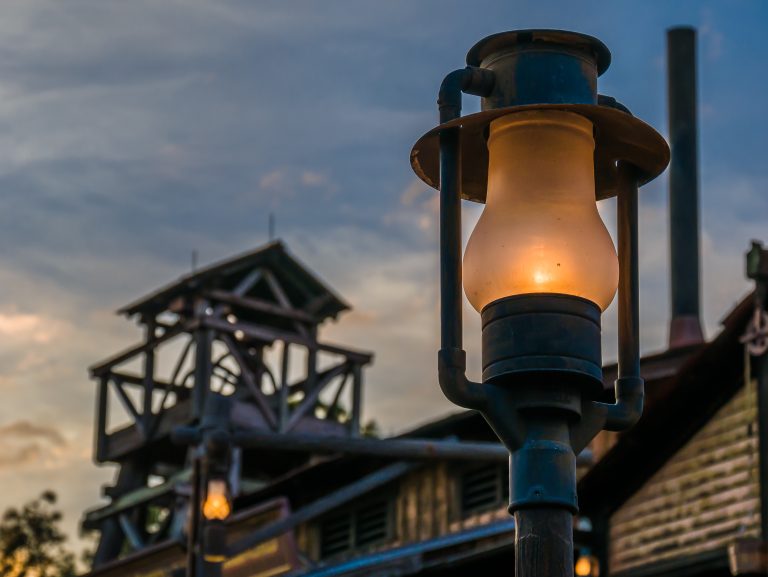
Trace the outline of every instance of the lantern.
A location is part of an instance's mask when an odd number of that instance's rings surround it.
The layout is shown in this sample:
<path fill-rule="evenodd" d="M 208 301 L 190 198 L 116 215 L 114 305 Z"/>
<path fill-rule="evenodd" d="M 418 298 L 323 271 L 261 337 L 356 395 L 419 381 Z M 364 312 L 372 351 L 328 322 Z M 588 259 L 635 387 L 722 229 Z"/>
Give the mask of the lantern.
<path fill-rule="evenodd" d="M 599 560 L 587 550 L 582 551 L 577 560 L 574 567 L 574 572 L 577 577 L 599 577 L 600 573 L 599 568 Z"/>
<path fill-rule="evenodd" d="M 219 479 L 212 479 L 208 482 L 206 496 L 203 505 L 203 514 L 207 520 L 225 520 L 231 514 L 231 506 L 226 481 Z"/>
<path fill-rule="evenodd" d="M 575 458 L 600 429 L 622 430 L 632 425 L 642 412 L 643 384 L 639 371 L 638 329 L 637 188 L 660 174 L 668 164 L 670 150 L 662 137 L 612 98 L 597 95 L 597 79 L 610 65 L 610 52 L 599 40 L 582 34 L 553 30 L 526 30 L 501 33 L 483 39 L 468 52 L 467 67 L 447 75 L 438 98 L 441 124 L 420 138 L 411 152 L 412 169 L 424 182 L 440 190 L 441 264 L 441 347 L 438 358 L 439 382 L 446 396 L 458 405 L 480 411 L 510 452 L 510 508 L 521 531 L 541 536 L 545 545 L 528 554 L 548 556 L 562 566 L 573 567 L 573 549 L 562 536 L 572 532 L 572 516 L 577 510 Z M 614 403 L 602 403 L 601 315 L 618 292 L 619 364 Z M 462 276 L 464 293 L 482 318 L 482 382 L 466 378 L 462 330 Z M 462 267 L 460 199 L 486 204 L 468 241 Z M 617 197 L 618 252 L 598 214 L 596 201 Z M 460 117 L 462 92 L 481 96 L 481 112 Z"/>

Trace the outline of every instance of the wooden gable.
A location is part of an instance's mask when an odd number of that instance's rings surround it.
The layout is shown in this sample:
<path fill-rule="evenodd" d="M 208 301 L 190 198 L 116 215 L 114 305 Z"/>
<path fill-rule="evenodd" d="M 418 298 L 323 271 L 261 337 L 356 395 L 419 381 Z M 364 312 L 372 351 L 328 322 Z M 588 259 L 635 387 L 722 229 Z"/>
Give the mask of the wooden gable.
<path fill-rule="evenodd" d="M 760 528 L 757 416 L 755 385 L 751 385 L 741 390 L 727 403 L 658 471 L 610 517 L 609 562 L 611 576 L 637 567 L 699 554 L 724 548 L 737 537 L 758 536 Z"/>

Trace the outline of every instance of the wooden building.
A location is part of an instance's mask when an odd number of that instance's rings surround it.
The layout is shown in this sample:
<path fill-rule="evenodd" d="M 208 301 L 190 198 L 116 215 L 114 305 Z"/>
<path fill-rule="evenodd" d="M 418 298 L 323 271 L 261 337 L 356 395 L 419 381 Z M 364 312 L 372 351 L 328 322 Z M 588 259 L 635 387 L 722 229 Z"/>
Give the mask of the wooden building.
<path fill-rule="evenodd" d="M 486 447 L 497 442 L 491 430 L 476 412 L 459 412 L 389 440 L 366 440 L 337 419 L 325 423 L 329 408 L 318 401 L 295 429 L 271 430 L 257 408 L 244 373 L 232 368 L 230 382 L 235 400 L 231 416 L 233 428 L 251 427 L 299 443 L 298 449 L 243 448 L 240 463 L 241 486 L 228 527 L 228 542 L 235 550 L 249 540 L 248 546 L 225 563 L 225 576 L 458 575 L 470 570 L 489 576 L 510 574 L 515 526 L 506 511 L 508 473 L 504 449 L 480 455 L 438 453 L 446 445 Z M 577 551 L 600 559 L 601 574 L 634 577 L 657 575 L 730 575 L 729 549 L 761 535 L 761 489 L 759 462 L 757 385 L 743 338 L 755 320 L 755 297 L 751 294 L 728 314 L 718 335 L 710 341 L 672 349 L 642 359 L 648 399 L 640 424 L 624 434 L 601 433 L 583 457 L 579 489 L 581 513 L 576 525 Z M 126 468 L 135 472 L 134 460 L 143 460 L 144 483 L 122 494 L 108 488 L 112 504 L 86 513 L 85 526 L 102 531 L 101 556 L 91 575 L 137 577 L 182 575 L 186 560 L 184 535 L 189 492 L 188 454 L 168 441 L 169 426 L 154 426 L 155 436 L 140 437 L 135 421 L 112 432 L 100 427 L 98 436 L 144 439 L 133 448 L 100 439 L 101 459 L 121 463 L 118 486 Z M 139 303 L 179 303 L 179 289 L 216 294 L 207 284 L 225 286 L 217 279 L 236 259 L 201 271 Z M 248 263 L 238 275 L 269 262 L 276 268 L 289 257 L 283 245 L 270 245 L 239 260 Z M 105 375 L 125 383 L 144 382 L 114 368 L 124 354 L 93 368 L 103 391 Z M 314 437 L 359 439 L 346 446 L 305 448 L 301 427 L 310 427 Z M 263 373 L 259 388 L 270 411 L 279 406 L 279 388 L 268 391 L 272 379 Z M 434 443 L 435 451 L 403 454 L 396 442 Z M 177 423 L 193 418 L 193 408 L 180 410 L 188 417 L 178 417 L 156 402 L 154 414 Z M 605 367 L 606 399 L 615 373 L 615 366 Z M 237 330 L 250 330 L 243 309 L 238 309 Z M 169 384 L 163 380 L 152 387 L 164 396 Z M 354 352 L 356 361 L 368 361 L 371 356 Z M 224 394 L 215 384 L 208 394 Z M 189 386 L 188 401 L 192 405 L 194 386 Z M 135 520 L 154 518 L 141 527 Z M 176 404 L 187 400 L 182 392 Z M 123 310 L 132 315 L 134 305 Z M 360 450 L 355 442 L 368 443 Z"/>
<path fill-rule="evenodd" d="M 754 317 L 754 297 L 745 298 L 725 319 L 720 334 L 710 342 L 645 358 L 642 369 L 646 378 L 647 408 L 638 426 L 616 438 L 578 485 L 582 514 L 589 516 L 595 528 L 593 545 L 602 560 L 603 575 L 639 576 L 732 575 L 728 557 L 737 554 L 754 539 L 762 539 L 761 511 L 764 507 L 767 489 L 761 480 L 760 465 L 758 382 L 742 338 L 748 331 Z"/>

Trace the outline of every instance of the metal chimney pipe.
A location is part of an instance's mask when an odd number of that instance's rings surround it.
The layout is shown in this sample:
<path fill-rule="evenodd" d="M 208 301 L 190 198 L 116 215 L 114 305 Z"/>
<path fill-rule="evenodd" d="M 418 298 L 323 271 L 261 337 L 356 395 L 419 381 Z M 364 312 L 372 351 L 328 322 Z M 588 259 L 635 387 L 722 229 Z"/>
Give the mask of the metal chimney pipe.
<path fill-rule="evenodd" d="M 669 348 L 676 348 L 704 342 L 700 319 L 699 225 L 698 192 L 698 155 L 696 77 L 696 30 L 691 27 L 677 27 L 667 30 L 669 132 L 671 156 L 669 184 L 671 296 L 671 317 L 669 339 Z"/>

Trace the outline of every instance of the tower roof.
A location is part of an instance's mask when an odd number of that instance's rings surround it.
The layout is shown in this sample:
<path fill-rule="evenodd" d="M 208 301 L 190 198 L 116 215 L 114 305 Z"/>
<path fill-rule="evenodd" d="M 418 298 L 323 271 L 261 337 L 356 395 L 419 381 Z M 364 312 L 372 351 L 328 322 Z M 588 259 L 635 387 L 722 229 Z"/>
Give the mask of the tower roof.
<path fill-rule="evenodd" d="M 116 312 L 127 317 L 153 315 L 173 308 L 174 302 L 187 296 L 213 290 L 232 290 L 257 269 L 265 270 L 275 277 L 283 289 L 293 308 L 304 312 L 321 322 L 329 318 L 336 318 L 339 313 L 349 309 L 349 305 L 288 252 L 284 244 L 278 240 L 251 251 L 214 263 L 185 275 L 177 280 L 158 289 L 121 308 Z M 258 290 L 258 283 L 254 283 L 254 290 Z"/>

